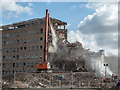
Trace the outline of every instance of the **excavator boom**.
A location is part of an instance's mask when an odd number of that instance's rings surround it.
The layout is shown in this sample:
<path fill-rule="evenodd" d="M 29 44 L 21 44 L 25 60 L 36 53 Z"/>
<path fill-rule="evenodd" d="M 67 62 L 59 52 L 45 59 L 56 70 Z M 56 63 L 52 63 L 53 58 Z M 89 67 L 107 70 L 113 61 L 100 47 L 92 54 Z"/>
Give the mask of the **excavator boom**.
<path fill-rule="evenodd" d="M 46 10 L 46 18 L 45 18 L 45 41 L 44 41 L 44 61 L 43 62 L 40 62 L 37 64 L 37 68 L 38 70 L 46 70 L 50 68 L 50 63 L 47 61 L 47 54 L 48 54 L 48 27 L 51 33 L 51 27 L 50 27 L 50 17 L 49 17 L 49 11 L 48 10 Z M 49 27 L 48 26 L 49 26 Z"/>

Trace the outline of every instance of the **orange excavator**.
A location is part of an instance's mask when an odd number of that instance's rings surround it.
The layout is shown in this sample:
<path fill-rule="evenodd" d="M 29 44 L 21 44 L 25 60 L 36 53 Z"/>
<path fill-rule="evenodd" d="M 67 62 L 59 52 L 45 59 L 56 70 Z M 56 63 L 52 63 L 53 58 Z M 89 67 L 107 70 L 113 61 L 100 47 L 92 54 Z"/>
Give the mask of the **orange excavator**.
<path fill-rule="evenodd" d="M 50 11 L 46 10 L 45 24 L 45 34 L 44 47 L 44 61 L 43 62 L 39 62 L 37 65 L 37 70 L 39 71 L 43 70 L 47 70 L 50 69 L 50 64 L 47 60 L 48 56 L 47 58 L 48 50 L 48 33 L 51 33 L 50 18 L 49 16 L 49 12 Z M 49 30 L 49 31 L 48 32 L 48 30 Z"/>

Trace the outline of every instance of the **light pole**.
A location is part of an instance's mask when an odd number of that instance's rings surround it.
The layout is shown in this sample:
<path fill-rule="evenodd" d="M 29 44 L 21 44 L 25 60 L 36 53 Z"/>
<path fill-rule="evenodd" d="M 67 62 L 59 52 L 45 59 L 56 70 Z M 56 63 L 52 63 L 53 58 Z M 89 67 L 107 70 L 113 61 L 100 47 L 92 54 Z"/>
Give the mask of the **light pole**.
<path fill-rule="evenodd" d="M 80 87 L 80 83 L 81 83 L 79 79 L 79 89 Z"/>
<path fill-rule="evenodd" d="M 104 64 L 105 68 L 105 77 L 106 79 L 107 69 L 108 64 Z"/>
<path fill-rule="evenodd" d="M 73 72 L 71 71 L 72 76 L 71 80 L 72 78 L 71 83 L 71 90 L 73 87 Z"/>
<path fill-rule="evenodd" d="M 14 72 L 14 88 L 16 88 L 16 72 Z"/>

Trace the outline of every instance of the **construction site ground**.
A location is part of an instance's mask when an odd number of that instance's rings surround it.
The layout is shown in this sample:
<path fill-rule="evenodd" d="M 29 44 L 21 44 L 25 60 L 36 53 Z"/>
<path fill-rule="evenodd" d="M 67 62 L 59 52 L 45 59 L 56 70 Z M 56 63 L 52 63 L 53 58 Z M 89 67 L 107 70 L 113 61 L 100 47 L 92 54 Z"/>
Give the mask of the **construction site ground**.
<path fill-rule="evenodd" d="M 114 88 L 110 89 L 100 89 L 96 88 L 98 89 L 90 88 L 73 88 L 73 90 L 119 90 Z M 40 90 L 71 90 L 70 88 L 41 88 Z M 18 88 L 14 89 L 5 89 L 5 88 L 2 90 L 39 90 L 39 89 L 36 88 L 32 89 L 34 88 L 30 89 L 25 88 L 23 89 L 16 89 Z"/>
<path fill-rule="evenodd" d="M 115 82 L 109 83 L 105 83 L 103 82 L 103 78 L 97 77 L 95 74 L 86 72 L 72 72 L 74 73 L 68 72 L 46 72 L 48 73 L 42 72 L 44 73 L 22 73 L 6 76 L 3 77 L 3 88 L 72 88 L 70 87 L 75 88 L 114 88 L 116 84 Z"/>

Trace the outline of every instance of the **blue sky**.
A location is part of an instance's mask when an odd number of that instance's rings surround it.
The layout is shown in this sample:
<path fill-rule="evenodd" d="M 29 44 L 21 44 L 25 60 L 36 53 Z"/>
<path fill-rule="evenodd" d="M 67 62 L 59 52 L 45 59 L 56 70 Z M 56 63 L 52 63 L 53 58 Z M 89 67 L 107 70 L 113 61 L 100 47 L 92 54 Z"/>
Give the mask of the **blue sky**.
<path fill-rule="evenodd" d="M 100 49 L 104 49 L 106 54 L 109 55 L 117 55 L 118 53 L 118 21 L 118 3 L 108 2 L 104 3 L 96 2 L 16 2 L 13 0 L 10 2 L 2 2 L 2 8 L 0 8 L 0 12 L 2 9 L 2 25 L 12 24 L 12 23 L 29 20 L 32 19 L 45 17 L 46 11 L 46 9 L 48 9 L 50 13 L 50 16 L 57 19 L 67 22 L 68 26 L 68 41 L 72 43 L 78 41 L 82 43 L 84 48 L 88 48 L 92 51 L 99 51 Z"/>
<path fill-rule="evenodd" d="M 23 21 L 36 18 L 40 18 L 45 17 L 46 8 L 47 9 L 48 9 L 50 13 L 50 16 L 63 21 L 67 22 L 69 26 L 68 29 L 69 30 L 77 30 L 77 27 L 80 22 L 81 21 L 88 15 L 94 13 L 92 12 L 96 12 L 94 10 L 87 8 L 84 6 L 88 3 L 86 2 L 17 2 L 16 4 L 20 5 L 24 7 L 30 7 L 32 13 L 30 14 L 24 12 L 19 14 L 16 14 L 16 12 L 12 12 L 12 13 L 9 11 L 3 11 L 2 16 L 2 21 L 3 25 L 10 24 L 16 22 Z"/>

